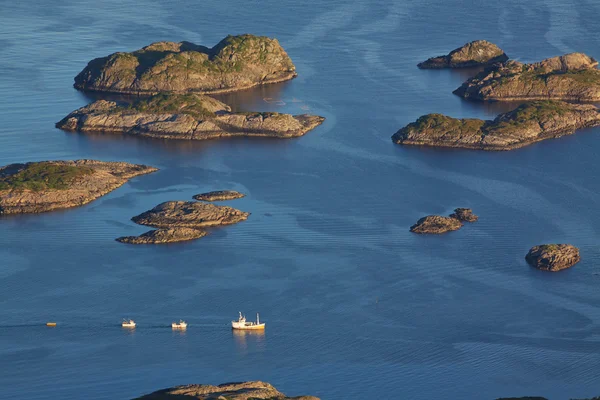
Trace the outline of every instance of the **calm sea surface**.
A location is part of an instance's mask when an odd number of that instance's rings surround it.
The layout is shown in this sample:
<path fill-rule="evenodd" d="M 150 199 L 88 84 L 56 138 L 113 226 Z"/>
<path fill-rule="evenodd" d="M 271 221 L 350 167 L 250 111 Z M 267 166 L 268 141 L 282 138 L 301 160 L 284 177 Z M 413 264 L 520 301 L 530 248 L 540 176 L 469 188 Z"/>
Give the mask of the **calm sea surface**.
<path fill-rule="evenodd" d="M 438 112 L 460 117 L 490 118 L 515 106 L 468 103 L 451 94 L 469 74 L 456 71 L 420 71 L 416 63 L 482 37 L 500 45 L 511 58 L 527 62 L 578 50 L 600 58 L 600 3 L 594 0 L 472 1 L 215 1 L 1 1 L 0 6 L 0 165 L 34 160 L 91 158 L 149 164 L 160 168 L 81 208 L 43 214 L 0 218 L 0 387 L 4 399 L 125 399 L 172 385 L 261 379 L 291 395 L 312 394 L 326 399 L 489 399 L 511 395 L 544 395 L 553 400 L 600 395 L 600 128 L 509 152 L 493 153 L 400 147 L 391 143 L 391 134 L 424 113 Z M 297 66 L 299 77 L 294 81 L 221 97 L 236 109 L 322 114 L 327 122 L 304 137 L 291 140 L 226 140 L 197 143 L 145 140 L 116 136 L 65 133 L 54 128 L 54 123 L 93 98 L 72 89 L 73 77 L 93 58 L 117 51 L 131 51 L 158 40 L 186 40 L 211 46 L 226 35 L 246 32 L 277 37 Z M 113 241 L 118 236 L 140 234 L 148 229 L 130 222 L 130 218 L 166 200 L 190 200 L 195 193 L 219 189 L 238 189 L 248 197 L 224 203 L 252 213 L 247 222 L 212 231 L 208 237 L 189 243 L 158 246 L 129 246 Z M 575 268 L 556 274 L 539 272 L 527 266 L 523 258 L 530 246 L 548 242 L 571 243 L 581 248 L 582 260 Z M 412 235 L 407 228 L 426 213 L 448 214 L 456 207 L 472 207 L 481 220 L 451 234 L 436 237 Z M 228 324 L 240 310 L 252 315 L 258 310 L 268 326 L 265 335 L 233 335 Z M 190 322 L 187 332 L 172 332 L 168 324 L 181 318 Z M 139 328 L 132 333 L 118 326 L 123 317 L 135 318 Z M 60 325 L 52 330 L 42 325 L 51 319 Z"/>

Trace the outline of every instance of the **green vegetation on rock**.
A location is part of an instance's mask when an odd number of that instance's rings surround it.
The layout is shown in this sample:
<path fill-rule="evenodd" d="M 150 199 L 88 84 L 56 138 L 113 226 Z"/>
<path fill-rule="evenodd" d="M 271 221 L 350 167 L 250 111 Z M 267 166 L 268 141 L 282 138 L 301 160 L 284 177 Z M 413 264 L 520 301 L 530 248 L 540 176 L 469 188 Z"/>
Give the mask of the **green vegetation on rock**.
<path fill-rule="evenodd" d="M 27 190 L 38 191 L 51 189 L 60 190 L 68 189 L 70 183 L 83 176 L 93 173 L 94 169 L 89 167 L 79 166 L 62 165 L 43 162 L 25 164 L 24 167 L 14 174 L 4 176 L 0 176 L 0 190 Z"/>
<path fill-rule="evenodd" d="M 191 94 L 159 94 L 146 99 L 140 99 L 125 109 L 137 112 L 150 113 L 177 113 L 188 114 L 198 119 L 203 119 L 215 117 L 215 113 L 205 107 L 204 97 Z"/>

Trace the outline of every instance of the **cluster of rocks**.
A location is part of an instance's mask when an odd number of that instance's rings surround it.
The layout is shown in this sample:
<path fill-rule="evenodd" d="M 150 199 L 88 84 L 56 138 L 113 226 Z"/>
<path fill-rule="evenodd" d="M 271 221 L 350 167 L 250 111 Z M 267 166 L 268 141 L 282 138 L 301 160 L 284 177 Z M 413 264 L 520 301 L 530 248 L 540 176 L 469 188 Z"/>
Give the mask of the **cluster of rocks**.
<path fill-rule="evenodd" d="M 169 400 L 176 399 L 217 400 L 215 399 L 240 400 L 262 399 L 269 400 L 319 400 L 319 398 L 311 396 L 307 396 L 289 397 L 279 391 L 272 385 L 268 383 L 259 381 L 248 381 L 250 382 L 228 383 L 222 384 L 217 386 L 197 384 L 179 386 L 161 390 L 139 397 L 138 400 Z"/>
<path fill-rule="evenodd" d="M 200 238 L 208 234 L 204 228 L 234 224 L 246 220 L 250 214 L 228 206 L 220 206 L 200 201 L 169 201 L 160 204 L 153 208 L 132 218 L 133 223 L 149 226 L 159 229 L 149 231 L 139 236 L 128 236 L 117 238 L 118 242 L 133 244 L 156 244 L 186 241 Z M 193 198 L 211 198 L 211 201 L 220 200 L 229 194 L 229 198 L 241 198 L 243 194 L 231 191 L 220 191 L 197 195 Z"/>
<path fill-rule="evenodd" d="M 464 98 L 485 101 L 538 101 L 523 105 L 490 121 L 475 119 L 457 119 L 440 114 L 427 114 L 397 131 L 391 138 L 396 144 L 464 148 L 483 150 L 511 150 L 549 138 L 554 138 L 574 133 L 577 129 L 600 125 L 600 112 L 596 106 L 589 104 L 578 105 L 560 101 L 600 101 L 600 73 L 597 60 L 582 53 L 573 53 L 546 59 L 536 63 L 526 64 L 510 60 L 498 46 L 486 41 L 478 40 L 464 45 L 445 56 L 432 58 L 417 65 L 421 68 L 445 68 L 484 67 L 483 71 L 470 78 L 452 93 Z"/>
<path fill-rule="evenodd" d="M 471 209 L 467 208 L 456 208 L 453 214 L 447 217 L 436 215 L 429 215 L 418 220 L 417 223 L 410 227 L 411 232 L 422 234 L 439 234 L 457 230 L 463 226 L 463 222 L 474 222 L 478 220 L 478 216 L 474 215 Z"/>

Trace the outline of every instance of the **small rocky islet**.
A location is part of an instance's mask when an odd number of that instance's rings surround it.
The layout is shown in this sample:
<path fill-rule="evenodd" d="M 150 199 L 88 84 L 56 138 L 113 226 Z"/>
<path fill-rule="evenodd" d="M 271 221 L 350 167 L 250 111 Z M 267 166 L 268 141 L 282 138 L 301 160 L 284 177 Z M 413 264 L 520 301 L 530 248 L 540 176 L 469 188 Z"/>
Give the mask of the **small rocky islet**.
<path fill-rule="evenodd" d="M 161 390 L 139 397 L 138 400 L 161 400 L 184 399 L 209 400 L 215 399 L 240 400 L 262 399 L 269 400 L 319 400 L 319 398 L 311 396 L 307 396 L 289 397 L 279 391 L 272 385 L 268 383 L 259 381 L 250 381 L 246 382 L 227 383 L 216 386 L 199 384 L 183 385 Z"/>
<path fill-rule="evenodd" d="M 157 171 L 155 167 L 118 162 L 106 162 L 94 160 L 76 160 L 74 161 L 48 161 L 11 164 L 0 168 L 0 214 L 38 213 L 84 205 L 120 187 L 130 179 L 137 176 Z"/>
<path fill-rule="evenodd" d="M 75 77 L 74 87 L 79 90 L 129 94 L 153 94 L 169 92 L 184 93 L 192 92 L 203 93 L 220 93 L 246 89 L 259 85 L 289 80 L 297 76 L 295 65 L 276 39 L 248 34 L 234 36 L 228 36 L 211 48 L 187 42 L 157 42 L 133 52 L 118 52 L 108 56 L 94 59 Z"/>
<path fill-rule="evenodd" d="M 474 222 L 478 220 L 478 216 L 474 215 L 471 209 L 467 208 L 458 208 L 448 217 L 436 215 L 429 215 L 418 220 L 415 224 L 410 227 L 410 232 L 421 234 L 440 234 L 460 229 L 463 225 L 463 222 Z"/>
<path fill-rule="evenodd" d="M 221 190 L 219 191 L 213 191 L 195 195 L 192 197 L 196 200 L 213 202 L 214 201 L 223 201 L 237 199 L 245 197 L 245 195 L 239 192 L 230 190 Z"/>
<path fill-rule="evenodd" d="M 418 64 L 418 68 L 425 69 L 461 68 L 485 66 L 493 64 L 508 61 L 508 56 L 498 46 L 485 40 L 477 40 L 466 44 L 452 51 L 447 55 L 429 58 L 428 60 Z"/>
<path fill-rule="evenodd" d="M 457 89 L 453 93 L 461 97 L 474 100 L 497 101 L 565 100 L 572 101 L 600 101 L 600 70 L 597 69 L 598 63 L 595 59 L 582 53 L 571 53 L 565 55 L 546 59 L 537 63 L 527 64 L 511 60 L 506 62 L 493 65 L 465 82 Z"/>
<path fill-rule="evenodd" d="M 458 119 L 439 114 L 431 114 L 425 115 L 396 132 L 391 138 L 396 144 L 442 147 L 464 148 L 482 150 L 512 150 L 546 139 L 572 134 L 578 129 L 600 125 L 600 109 L 591 104 L 575 104 L 559 101 L 536 101 L 524 104 L 509 112 L 501 114 L 493 120 L 467 119 Z"/>
<path fill-rule="evenodd" d="M 131 244 L 158 244 L 179 242 L 192 240 L 200 238 L 208 234 L 204 228 L 234 224 L 246 220 L 250 214 L 228 206 L 220 206 L 203 202 L 169 201 L 159 204 L 154 208 L 132 218 L 133 222 L 142 225 L 151 226 L 158 229 L 149 231 L 139 236 L 128 236 L 117 238 L 119 242 Z"/>
<path fill-rule="evenodd" d="M 229 106 L 213 98 L 197 94 L 159 94 L 148 98 L 142 98 L 132 103 L 118 103 L 113 101 L 99 100 L 72 112 L 56 124 L 57 128 L 67 131 L 93 132 L 131 135 L 163 139 L 202 140 L 233 136 L 287 138 L 302 136 L 325 121 L 323 117 L 305 114 L 299 115 L 284 114 L 273 112 L 232 112 Z"/>
<path fill-rule="evenodd" d="M 545 244 L 532 247 L 529 251 L 525 258 L 530 265 L 540 270 L 554 272 L 569 268 L 571 267 L 580 261 L 580 256 L 579 249 L 574 246 L 567 244 Z"/>

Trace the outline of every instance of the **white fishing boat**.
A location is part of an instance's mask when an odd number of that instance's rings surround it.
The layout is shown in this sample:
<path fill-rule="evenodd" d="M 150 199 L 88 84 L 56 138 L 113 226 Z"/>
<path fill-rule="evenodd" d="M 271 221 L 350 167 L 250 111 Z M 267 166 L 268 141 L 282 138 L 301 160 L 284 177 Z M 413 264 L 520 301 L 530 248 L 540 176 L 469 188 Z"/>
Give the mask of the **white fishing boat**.
<path fill-rule="evenodd" d="M 246 321 L 246 317 L 239 311 L 239 317 L 237 321 L 232 321 L 232 328 L 242 330 L 265 330 L 265 323 L 260 323 L 259 315 L 257 312 L 257 317 L 256 322 Z"/>
<path fill-rule="evenodd" d="M 184 330 L 187 328 L 187 324 L 185 321 L 181 320 L 177 323 L 178 322 L 173 322 L 171 326 L 172 326 L 172 329 Z"/>
<path fill-rule="evenodd" d="M 124 319 L 122 323 L 122 327 L 125 328 L 134 328 L 136 327 L 136 323 L 131 319 Z"/>

